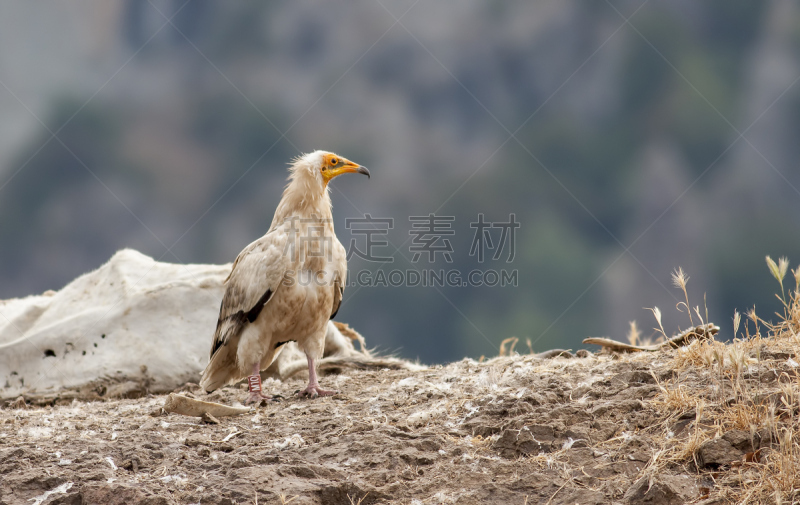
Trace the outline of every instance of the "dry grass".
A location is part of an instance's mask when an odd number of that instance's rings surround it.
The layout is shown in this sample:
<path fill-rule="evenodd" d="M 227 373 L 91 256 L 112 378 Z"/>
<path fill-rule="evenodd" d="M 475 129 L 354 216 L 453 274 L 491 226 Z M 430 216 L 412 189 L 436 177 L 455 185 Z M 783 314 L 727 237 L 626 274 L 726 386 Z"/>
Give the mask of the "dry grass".
<path fill-rule="evenodd" d="M 499 356 L 514 356 L 514 349 L 519 340 L 517 337 L 510 337 L 503 340 L 500 345 L 498 353 Z"/>
<path fill-rule="evenodd" d="M 733 318 L 733 339 L 728 342 L 714 340 L 696 341 L 676 351 L 672 366 L 677 375 L 672 380 L 660 385 L 660 393 L 653 402 L 663 416 L 655 434 L 662 446 L 646 469 L 654 474 L 667 467 L 677 465 L 688 466 L 710 478 L 717 484 L 708 494 L 730 503 L 797 503 L 800 498 L 800 380 L 797 351 L 800 340 L 800 267 L 792 271 L 796 285 L 787 295 L 784 284 L 789 262 L 783 257 L 777 263 L 767 256 L 768 269 L 780 284 L 782 312 L 777 313 L 778 323 L 770 323 L 760 318 L 753 307 L 743 320 L 738 311 Z M 754 447 L 762 447 L 727 468 L 712 471 L 702 469 L 697 459 L 698 449 L 706 442 L 735 429 L 749 433 Z M 686 287 L 687 278 L 680 268 L 673 275 L 674 284 L 683 291 L 686 300 L 678 304 L 678 309 L 689 314 L 690 324 L 694 324 Z M 671 431 L 678 420 L 693 417 L 677 437 Z M 652 309 L 661 330 L 660 311 Z M 700 311 L 696 306 L 694 315 L 706 323 Z M 764 350 L 769 350 L 769 356 L 763 356 Z"/>
<path fill-rule="evenodd" d="M 660 393 L 651 402 L 660 416 L 659 422 L 646 430 L 656 446 L 649 461 L 638 475 L 652 478 L 667 469 L 679 468 L 699 475 L 702 481 L 715 483 L 704 493 L 704 497 L 721 499 L 721 503 L 800 503 L 800 360 L 797 353 L 800 348 L 800 267 L 791 271 L 794 281 L 793 289 L 784 282 L 789 272 L 789 261 L 782 257 L 776 262 L 767 256 L 766 261 L 770 274 L 779 282 L 780 292 L 776 296 L 782 306 L 774 323 L 761 318 L 754 307 L 744 313 L 734 312 L 732 324 L 725 340 L 710 339 L 696 340 L 675 350 L 669 367 L 675 372 L 670 380 L 659 382 Z M 718 468 L 704 468 L 698 456 L 703 445 L 732 431 L 737 430 L 749 434 L 753 450 L 729 465 Z M 687 288 L 689 276 L 679 267 L 672 275 L 673 285 L 683 293 L 683 300 L 676 305 L 677 310 L 686 314 L 690 327 L 710 323 L 706 303 L 692 307 Z M 631 345 L 648 345 L 653 339 L 644 337 L 633 320 L 626 338 Z M 656 320 L 655 335 L 660 341 L 669 338 L 662 322 L 662 312 L 657 306 L 649 309 Z M 559 461 L 559 452 L 527 458 L 541 465 L 550 467 Z M 512 337 L 501 342 L 499 356 L 514 356 L 518 338 Z M 610 447 L 622 443 L 626 437 L 621 435 L 601 444 Z M 532 345 L 527 341 L 528 350 L 533 353 Z"/>

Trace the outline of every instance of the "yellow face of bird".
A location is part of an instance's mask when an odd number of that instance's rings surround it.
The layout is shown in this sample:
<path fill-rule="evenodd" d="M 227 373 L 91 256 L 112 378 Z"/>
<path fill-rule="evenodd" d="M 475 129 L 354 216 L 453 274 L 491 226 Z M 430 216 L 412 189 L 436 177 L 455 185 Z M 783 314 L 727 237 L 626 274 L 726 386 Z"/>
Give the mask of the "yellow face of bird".
<path fill-rule="evenodd" d="M 333 153 L 328 153 L 323 156 L 322 164 L 320 168 L 321 174 L 326 185 L 332 179 L 339 175 L 346 173 L 359 173 L 370 176 L 369 170 L 365 167 L 361 166 Z"/>

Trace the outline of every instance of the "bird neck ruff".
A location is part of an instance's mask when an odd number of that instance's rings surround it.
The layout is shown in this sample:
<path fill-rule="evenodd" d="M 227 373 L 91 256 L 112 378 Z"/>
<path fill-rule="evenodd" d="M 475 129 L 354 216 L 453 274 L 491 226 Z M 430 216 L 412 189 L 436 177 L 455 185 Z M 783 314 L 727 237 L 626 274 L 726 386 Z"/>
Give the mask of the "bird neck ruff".
<path fill-rule="evenodd" d="M 320 173 L 320 166 L 323 160 L 323 151 L 316 151 L 295 159 L 289 169 L 289 182 L 285 189 L 280 203 L 276 211 L 271 228 L 282 223 L 291 216 L 309 217 L 316 215 L 326 219 L 331 219 L 331 202 L 328 188 Z"/>

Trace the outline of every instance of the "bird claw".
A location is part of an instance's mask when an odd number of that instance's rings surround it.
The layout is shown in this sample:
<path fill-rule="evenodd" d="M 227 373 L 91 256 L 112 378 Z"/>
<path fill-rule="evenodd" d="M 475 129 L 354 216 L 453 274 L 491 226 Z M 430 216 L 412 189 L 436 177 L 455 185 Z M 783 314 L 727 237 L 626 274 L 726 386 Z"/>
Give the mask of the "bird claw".
<path fill-rule="evenodd" d="M 314 398 L 318 396 L 330 396 L 338 394 L 338 391 L 332 390 L 325 390 L 318 386 L 310 385 L 302 390 L 298 391 L 298 396 L 308 398 Z"/>
<path fill-rule="evenodd" d="M 251 392 L 245 401 L 245 406 L 251 403 L 255 403 L 255 406 L 260 406 L 262 402 L 267 401 L 265 402 L 269 402 L 273 399 L 271 396 L 262 394 L 261 392 Z"/>

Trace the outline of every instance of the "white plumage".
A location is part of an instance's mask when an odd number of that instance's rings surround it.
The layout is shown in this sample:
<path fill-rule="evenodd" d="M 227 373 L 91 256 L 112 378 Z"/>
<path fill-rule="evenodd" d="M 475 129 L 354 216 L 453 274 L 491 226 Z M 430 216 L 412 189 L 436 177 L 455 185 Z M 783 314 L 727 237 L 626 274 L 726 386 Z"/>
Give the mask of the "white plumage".
<path fill-rule="evenodd" d="M 286 342 L 295 341 L 308 357 L 309 385 L 301 394 L 310 396 L 334 394 L 319 387 L 314 362 L 322 357 L 327 323 L 336 313 L 341 302 L 347 274 L 345 249 L 336 237 L 332 220 L 328 181 L 343 173 L 370 173 L 367 169 L 333 153 L 318 151 L 297 158 L 290 168 L 289 183 L 276 210 L 271 226 L 265 235 L 247 246 L 237 257 L 227 280 L 209 363 L 203 373 L 201 385 L 205 390 L 210 391 L 248 376 L 251 391 L 247 402 L 270 398 L 261 393 L 259 371 L 267 368 Z"/>

